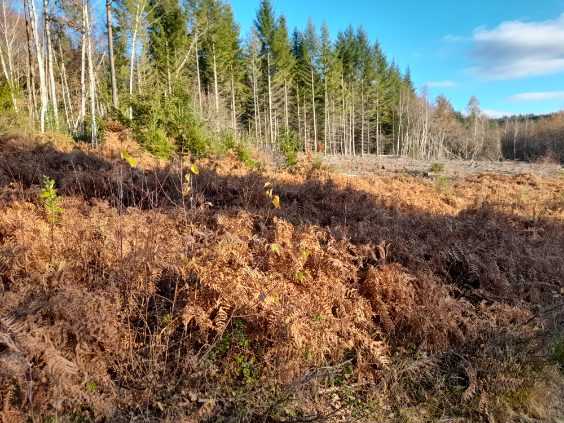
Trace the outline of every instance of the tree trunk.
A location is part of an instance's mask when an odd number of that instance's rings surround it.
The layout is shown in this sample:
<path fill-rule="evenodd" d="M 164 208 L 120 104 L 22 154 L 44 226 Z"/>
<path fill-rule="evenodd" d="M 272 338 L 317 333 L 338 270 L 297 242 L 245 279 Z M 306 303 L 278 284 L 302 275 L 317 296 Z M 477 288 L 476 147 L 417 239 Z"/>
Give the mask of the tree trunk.
<path fill-rule="evenodd" d="M 312 115 L 313 119 L 314 139 L 314 150 L 317 151 L 317 145 L 318 141 L 317 134 L 316 108 L 315 99 L 315 93 L 314 78 L 313 65 L 311 68 L 311 77 L 312 99 Z"/>
<path fill-rule="evenodd" d="M 376 154 L 379 155 L 381 154 L 380 149 L 380 132 L 379 111 L 379 93 L 377 93 L 376 102 Z"/>
<path fill-rule="evenodd" d="M 364 95 L 364 82 L 363 80 L 361 87 L 361 156 L 364 156 L 364 134 L 365 124 L 364 126 L 365 121 L 365 117 L 364 112 L 365 114 Z"/>
<path fill-rule="evenodd" d="M 108 44 L 109 55 L 110 69 L 111 78 L 112 100 L 112 104 L 115 109 L 118 109 L 119 106 L 118 91 L 116 75 L 114 54 L 113 37 L 113 30 L 112 9 L 111 0 L 106 0 L 106 14 L 107 22 Z"/>
<path fill-rule="evenodd" d="M 80 130 L 84 135 L 85 128 L 84 123 L 86 116 L 86 98 L 87 94 L 86 89 L 86 53 L 87 47 L 86 24 L 85 16 L 84 11 L 84 4 L 82 7 L 82 23 L 81 46 L 81 63 L 80 86 L 81 93 L 80 104 L 80 109 L 79 113 L 75 127 L 78 130 L 80 124 Z"/>
<path fill-rule="evenodd" d="M 232 73 L 231 80 L 231 99 L 232 119 L 232 126 L 235 136 L 237 136 L 236 112 L 235 89 L 234 78 L 233 74 Z"/>
<path fill-rule="evenodd" d="M 32 56 L 32 50 L 33 50 L 31 41 L 32 37 L 30 25 L 29 10 L 27 3 L 27 1 L 24 1 L 24 9 L 26 28 L 27 54 L 28 74 L 28 86 L 29 106 L 29 110 L 30 122 L 32 125 L 35 121 L 35 117 L 37 110 L 37 106 L 35 84 L 35 74 L 33 61 Z"/>
<path fill-rule="evenodd" d="M 253 104 L 254 114 L 255 132 L 255 136 L 257 143 L 259 139 L 259 128 L 260 124 L 258 115 L 257 92 L 256 75 L 255 60 L 255 56 L 253 51 L 252 62 L 252 72 Z"/>
<path fill-rule="evenodd" d="M 202 100 L 201 80 L 200 69 L 199 59 L 198 38 L 198 32 L 196 29 L 195 40 L 195 53 L 196 71 L 197 81 L 198 97 L 199 111 L 201 115 L 203 115 Z"/>
<path fill-rule="evenodd" d="M 342 140 L 342 145 L 341 150 L 342 154 L 347 155 L 347 139 L 346 116 L 346 105 L 345 92 L 344 75 L 341 80 L 342 100 L 342 111 L 341 115 L 342 133 L 343 133 Z"/>
<path fill-rule="evenodd" d="M 61 92 L 63 100 L 63 104 L 65 113 L 65 118 L 68 131 L 72 128 L 72 103 L 68 91 L 68 87 L 66 79 L 66 70 L 64 62 L 64 57 L 61 44 L 59 41 L 60 62 L 59 69 L 61 88 Z"/>
<path fill-rule="evenodd" d="M 297 82 L 296 83 L 296 95 L 297 113 L 298 129 L 298 133 L 300 137 L 302 136 L 301 125 L 300 105 L 300 99 L 299 90 L 299 86 Z"/>
<path fill-rule="evenodd" d="M 213 62 L 214 84 L 215 106 L 216 119 L 218 118 L 219 110 L 219 101 L 218 80 L 217 69 L 216 58 L 215 45 L 214 43 L 212 47 L 213 53 Z"/>
<path fill-rule="evenodd" d="M 129 92 L 130 102 L 133 96 L 134 76 L 135 67 L 136 47 L 137 36 L 139 28 L 140 19 L 143 12 L 144 6 L 145 3 L 138 0 L 136 7 L 136 11 L 134 25 L 132 35 L 131 50 L 130 55 L 129 78 Z M 132 120 L 132 109 L 133 108 L 129 107 L 129 116 Z"/>
<path fill-rule="evenodd" d="M 325 75 L 324 82 L 324 154 L 327 155 L 328 149 L 328 137 L 329 123 L 328 106 L 327 83 L 327 78 Z"/>
<path fill-rule="evenodd" d="M 29 0 L 30 25 L 35 47 L 35 52 L 37 59 L 39 73 L 40 85 L 40 128 L 41 132 L 45 132 L 46 117 L 48 104 L 48 94 L 43 56 L 43 50 L 39 40 L 37 17 L 34 0 Z"/>
<path fill-rule="evenodd" d="M 307 107 L 305 106 L 307 105 L 306 96 L 304 92 L 303 105 L 303 117 L 304 137 L 304 150 L 306 153 L 310 151 L 309 145 L 308 134 Z"/>
<path fill-rule="evenodd" d="M 356 157 L 355 132 L 355 99 L 354 95 L 355 93 L 353 84 L 351 84 L 351 147 L 352 155 Z"/>
<path fill-rule="evenodd" d="M 272 145 L 274 144 L 273 121 L 272 97 L 271 77 L 270 72 L 270 53 L 268 53 L 267 60 L 267 65 L 268 87 L 268 100 L 269 116 L 270 144 Z"/>
<path fill-rule="evenodd" d="M 59 127 L 58 101 L 57 96 L 53 62 L 54 60 L 50 27 L 50 18 L 48 15 L 48 0 L 44 0 L 43 5 L 44 10 L 45 34 L 47 46 L 47 62 L 49 77 L 49 84 L 50 94 L 53 112 L 54 124 L 56 131 Z"/>
<path fill-rule="evenodd" d="M 285 78 L 284 83 L 284 97 L 285 117 L 285 130 L 287 134 L 289 130 L 289 122 L 288 103 L 288 96 L 287 81 Z"/>
<path fill-rule="evenodd" d="M 0 48 L 0 59 L 4 74 L 9 87 L 13 106 L 16 113 L 18 113 L 18 106 L 15 94 L 16 84 L 14 78 L 14 72 L 12 54 L 12 47 L 15 36 L 15 30 L 18 26 L 20 18 L 19 14 L 13 27 L 14 35 L 13 33 L 11 42 L 8 36 L 8 21 L 6 11 L 6 0 L 2 0 L 3 18 L 4 36 L 6 55 L 6 60 Z"/>
<path fill-rule="evenodd" d="M 91 114 L 91 139 L 92 145 L 96 147 L 98 144 L 96 114 L 96 84 L 93 57 L 92 34 L 92 30 L 89 13 L 88 0 L 84 0 L 84 13 L 86 25 L 87 37 L 86 36 L 87 44 L 88 67 L 89 83 L 89 90 Z"/>

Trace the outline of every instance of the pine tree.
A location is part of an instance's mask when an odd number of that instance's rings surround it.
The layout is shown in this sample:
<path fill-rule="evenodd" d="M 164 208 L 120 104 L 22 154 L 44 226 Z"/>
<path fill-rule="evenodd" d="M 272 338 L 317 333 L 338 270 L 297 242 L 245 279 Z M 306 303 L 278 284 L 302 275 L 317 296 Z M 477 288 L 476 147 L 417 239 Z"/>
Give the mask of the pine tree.
<path fill-rule="evenodd" d="M 261 1 L 255 22 L 257 33 L 261 46 L 261 56 L 265 56 L 271 52 L 276 28 L 276 20 L 272 5 L 270 0 L 261 0 Z"/>
<path fill-rule="evenodd" d="M 149 53 L 155 68 L 158 74 L 158 81 L 164 81 L 166 85 L 166 92 L 171 96 L 174 82 L 173 80 L 175 69 L 187 48 L 188 42 L 188 37 L 186 25 L 186 16 L 179 4 L 178 0 L 149 0 L 150 15 L 149 36 Z"/>
<path fill-rule="evenodd" d="M 281 15 L 277 21 L 272 41 L 272 54 L 271 71 L 273 75 L 272 80 L 274 94 L 273 97 L 273 103 L 276 110 L 284 119 L 284 126 L 286 133 L 290 128 L 290 109 L 291 95 L 290 88 L 293 84 L 293 75 L 295 64 L 295 59 L 292 53 L 285 17 Z"/>

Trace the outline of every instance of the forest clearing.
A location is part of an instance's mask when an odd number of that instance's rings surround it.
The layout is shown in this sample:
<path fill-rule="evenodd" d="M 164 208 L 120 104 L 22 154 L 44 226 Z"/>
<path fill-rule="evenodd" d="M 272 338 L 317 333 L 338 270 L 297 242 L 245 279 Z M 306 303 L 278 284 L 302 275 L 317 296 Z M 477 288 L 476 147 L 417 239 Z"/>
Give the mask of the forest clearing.
<path fill-rule="evenodd" d="M 0 144 L 0 259 L 2 274 L 0 289 L 0 391 L 3 421 L 319 421 L 556 421 L 563 416 L 564 362 L 563 314 L 564 288 L 564 176 L 482 174 L 456 178 L 412 176 L 406 173 L 386 176 L 347 177 L 329 169 L 315 158 L 302 160 L 290 173 L 267 165 L 251 170 L 231 152 L 220 159 L 162 162 L 137 148 L 127 137 L 112 133 L 102 150 L 82 147 L 60 138 L 5 137 Z M 55 193 L 43 178 L 54 180 Z"/>
<path fill-rule="evenodd" d="M 0 423 L 168 422 L 173 423 L 375 422 L 398 423 L 564 423 L 564 91 L 554 91 L 564 83 L 564 18 L 560 0 L 506 4 L 499 0 L 459 3 L 444 0 L 399 2 L 291 0 L 0 0 Z"/>
<path fill-rule="evenodd" d="M 353 176 L 388 175 L 407 173 L 416 176 L 428 177 L 442 175 L 454 178 L 485 173 L 491 173 L 510 176 L 514 175 L 529 174 L 544 177 L 558 177 L 561 173 L 562 167 L 558 162 L 550 161 L 527 162 L 519 161 L 491 161 L 477 160 L 473 161 L 461 160 L 443 160 L 432 161 L 389 155 L 368 155 L 352 157 L 336 155 L 324 157 L 323 164 L 343 174 Z"/>

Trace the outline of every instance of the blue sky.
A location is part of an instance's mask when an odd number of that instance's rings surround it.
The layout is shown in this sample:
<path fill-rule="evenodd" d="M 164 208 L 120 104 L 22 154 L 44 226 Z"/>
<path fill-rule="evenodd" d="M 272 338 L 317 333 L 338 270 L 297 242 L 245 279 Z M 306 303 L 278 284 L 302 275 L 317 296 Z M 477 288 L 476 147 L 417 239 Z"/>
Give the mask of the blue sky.
<path fill-rule="evenodd" d="M 457 109 L 464 110 L 471 95 L 479 97 L 482 109 L 492 116 L 514 113 L 546 113 L 564 109 L 564 0 L 470 0 L 463 2 L 448 0 L 421 1 L 413 0 L 394 1 L 356 0 L 272 0 L 276 12 L 287 17 L 290 30 L 297 26 L 303 29 L 310 16 L 318 28 L 326 20 L 333 35 L 350 25 L 363 27 L 373 40 L 379 40 L 388 58 L 393 59 L 404 69 L 409 65 L 415 85 L 421 89 L 426 85 L 430 96 L 445 94 Z M 259 0 L 231 0 L 236 18 L 245 37 L 253 23 Z"/>

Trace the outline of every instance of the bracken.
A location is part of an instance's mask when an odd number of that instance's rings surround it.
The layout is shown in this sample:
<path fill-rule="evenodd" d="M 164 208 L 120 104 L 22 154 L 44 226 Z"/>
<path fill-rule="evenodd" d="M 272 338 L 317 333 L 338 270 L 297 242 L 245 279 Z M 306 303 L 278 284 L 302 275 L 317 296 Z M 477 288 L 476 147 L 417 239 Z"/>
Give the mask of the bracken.
<path fill-rule="evenodd" d="M 564 211 L 553 203 L 564 186 L 564 180 L 527 176 L 479 175 L 453 181 L 448 199 L 437 196 L 433 182 L 405 176 L 350 179 L 319 169 L 296 168 L 291 173 L 269 170 L 254 172 L 234 160 L 201 160 L 190 202 L 183 201 L 182 176 L 189 172 L 190 163 L 180 172 L 180 161 L 162 163 L 133 151 L 139 166 L 132 168 L 112 152 L 63 148 L 22 138 L 0 140 L 0 401 L 2 420 L 19 421 L 39 415 L 89 420 L 128 421 L 135 418 L 151 421 L 456 421 L 510 421 L 517 415 L 545 422 L 563 413 L 561 373 L 549 362 L 549 342 L 562 327 L 564 275 Z M 44 219 L 39 194 L 43 175 L 56 181 L 62 211 L 54 228 Z M 263 193 L 268 181 L 281 201 L 277 209 Z M 528 202 L 515 202 L 523 186 L 530 187 Z"/>

